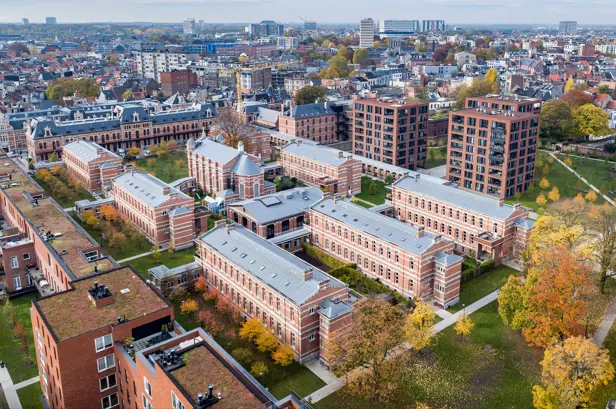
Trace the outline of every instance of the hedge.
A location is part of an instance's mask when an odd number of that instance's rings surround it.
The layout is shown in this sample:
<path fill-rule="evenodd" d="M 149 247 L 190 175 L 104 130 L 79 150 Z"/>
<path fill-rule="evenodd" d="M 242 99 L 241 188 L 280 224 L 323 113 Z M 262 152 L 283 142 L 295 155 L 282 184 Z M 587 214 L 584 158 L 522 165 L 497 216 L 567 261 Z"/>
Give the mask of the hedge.
<path fill-rule="evenodd" d="M 307 242 L 302 245 L 306 252 L 309 256 L 316 259 L 330 267 L 330 268 L 335 269 L 341 268 L 347 266 L 347 264 L 341 261 L 334 257 L 329 255 L 316 247 L 308 244 Z"/>

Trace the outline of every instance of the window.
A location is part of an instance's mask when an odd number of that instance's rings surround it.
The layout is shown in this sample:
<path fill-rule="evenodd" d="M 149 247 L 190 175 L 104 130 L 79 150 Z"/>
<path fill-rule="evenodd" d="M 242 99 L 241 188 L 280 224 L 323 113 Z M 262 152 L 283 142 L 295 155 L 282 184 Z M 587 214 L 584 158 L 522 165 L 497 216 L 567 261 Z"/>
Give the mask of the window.
<path fill-rule="evenodd" d="M 111 333 L 106 335 L 95 339 L 95 344 L 96 352 L 102 351 L 103 350 L 112 346 L 113 342 Z"/>
<path fill-rule="evenodd" d="M 175 392 L 171 391 L 172 407 L 174 409 L 185 409 L 185 407 L 184 405 L 178 398 L 174 393 Z"/>
<path fill-rule="evenodd" d="M 101 400 L 103 409 L 106 409 L 117 406 L 119 403 L 118 395 L 119 394 L 115 393 L 105 397 Z"/>
<path fill-rule="evenodd" d="M 154 408 L 150 402 L 147 399 L 145 395 L 142 395 L 143 403 L 143 409 L 154 409 Z"/>
<path fill-rule="evenodd" d="M 101 392 L 116 386 L 117 384 L 116 378 L 116 374 L 112 374 L 110 375 L 99 379 L 100 389 Z"/>
<path fill-rule="evenodd" d="M 98 372 L 101 372 L 108 369 L 115 367 L 114 354 L 110 354 L 106 356 L 98 359 L 97 362 L 98 368 Z"/>
<path fill-rule="evenodd" d="M 30 254 L 28 253 L 24 253 L 23 256 L 23 260 L 29 260 L 30 258 Z"/>
<path fill-rule="evenodd" d="M 313 341 L 317 338 L 316 337 L 315 333 L 310 333 L 309 337 L 309 341 Z"/>
<path fill-rule="evenodd" d="M 11 268 L 14 269 L 18 268 L 19 266 L 18 258 L 16 257 L 11 257 Z"/>

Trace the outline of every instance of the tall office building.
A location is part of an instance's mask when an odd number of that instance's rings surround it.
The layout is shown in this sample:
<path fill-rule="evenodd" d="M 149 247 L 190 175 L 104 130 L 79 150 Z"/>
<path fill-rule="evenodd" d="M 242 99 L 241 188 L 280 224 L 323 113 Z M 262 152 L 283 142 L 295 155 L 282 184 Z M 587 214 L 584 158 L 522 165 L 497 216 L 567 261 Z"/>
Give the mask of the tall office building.
<path fill-rule="evenodd" d="M 57 20 L 56 17 L 46 17 L 45 20 L 45 24 L 57 24 Z"/>
<path fill-rule="evenodd" d="M 419 27 L 419 20 L 380 20 L 379 30 L 381 37 L 396 38 L 402 38 L 407 37 L 417 32 Z"/>
<path fill-rule="evenodd" d="M 22 18 L 22 24 L 24 25 L 28 25 L 29 23 L 29 19 L 27 18 Z"/>
<path fill-rule="evenodd" d="M 449 124 L 447 168 L 447 179 L 466 189 L 502 198 L 512 197 L 517 192 L 525 192 L 533 182 L 538 142 L 541 101 L 536 99 L 487 95 L 483 97 L 473 97 L 466 100 L 467 109 L 451 112 L 449 116 Z"/>
<path fill-rule="evenodd" d="M 559 35 L 574 35 L 577 33 L 577 29 L 578 25 L 577 21 L 561 21 L 559 24 L 559 29 L 558 31 Z"/>
<path fill-rule="evenodd" d="M 304 30 L 309 31 L 316 31 L 317 29 L 317 22 L 315 21 L 305 21 L 304 24 Z"/>
<path fill-rule="evenodd" d="M 188 18 L 183 21 L 183 31 L 184 35 L 192 35 L 196 34 L 196 23 L 194 18 Z"/>
<path fill-rule="evenodd" d="M 372 48 L 374 43 L 375 29 L 375 21 L 370 18 L 360 20 L 360 45 L 359 43 L 360 48 Z"/>
<path fill-rule="evenodd" d="M 284 25 L 271 20 L 264 20 L 255 26 L 257 27 L 252 27 L 254 25 L 249 25 L 250 29 L 257 31 L 250 34 L 252 35 L 262 37 L 279 36 L 284 36 Z"/>
<path fill-rule="evenodd" d="M 445 21 L 443 20 L 423 20 L 422 23 L 422 27 L 421 31 L 425 33 L 426 32 L 440 32 L 445 31 Z"/>

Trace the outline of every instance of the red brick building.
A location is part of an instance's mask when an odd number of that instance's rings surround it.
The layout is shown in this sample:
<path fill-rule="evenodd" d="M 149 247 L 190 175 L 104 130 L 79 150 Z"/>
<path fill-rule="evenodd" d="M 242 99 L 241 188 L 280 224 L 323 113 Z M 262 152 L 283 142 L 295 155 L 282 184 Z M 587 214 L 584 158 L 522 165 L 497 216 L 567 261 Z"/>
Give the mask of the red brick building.
<path fill-rule="evenodd" d="M 394 206 L 394 216 L 414 226 L 421 226 L 427 231 L 441 235 L 455 242 L 454 249 L 456 253 L 469 256 L 473 253 L 479 259 L 493 259 L 498 266 L 506 259 L 522 260 L 522 255 L 526 247 L 528 238 L 534 227 L 534 223 L 528 218 L 529 212 L 518 204 L 514 205 L 505 204 L 503 200 L 459 189 L 454 185 L 442 179 L 414 173 L 393 183 L 390 203 Z"/>
<path fill-rule="evenodd" d="M 439 305 L 445 308 L 458 302 L 459 298 L 462 257 L 453 254 L 454 243 L 438 235 L 426 232 L 423 227 L 415 227 L 345 201 L 327 198 L 311 207 L 309 215 L 312 234 L 312 244 L 329 254 L 348 263 L 355 263 L 362 273 L 378 281 L 405 296 L 432 299 Z"/>
<path fill-rule="evenodd" d="M 205 278 L 212 289 L 217 289 L 235 308 L 246 316 L 258 319 L 279 338 L 281 342 L 290 345 L 296 352 L 297 359 L 301 362 L 317 357 L 327 366 L 328 358 L 321 354 L 324 345 L 322 340 L 345 327 L 350 319 L 352 308 L 346 301 L 348 297 L 348 288 L 345 284 L 237 224 L 224 226 L 223 222 L 199 238 L 199 259 L 202 265 Z"/>
<path fill-rule="evenodd" d="M 288 111 L 282 113 L 278 120 L 279 131 L 297 137 L 304 138 L 322 144 L 330 144 L 338 141 L 338 131 L 337 116 L 336 112 L 331 109 L 329 102 L 321 103 L 309 104 L 294 106 Z"/>
<path fill-rule="evenodd" d="M 174 71 L 162 72 L 160 74 L 160 78 L 161 90 L 164 97 L 169 97 L 177 93 L 181 95 L 187 94 L 190 90 L 198 85 L 197 76 L 190 70 L 172 70 Z"/>
<path fill-rule="evenodd" d="M 74 178 L 79 183 L 91 192 L 104 192 L 106 186 L 110 188 L 111 180 L 120 174 L 122 170 L 122 159 L 96 143 L 85 140 L 83 141 L 74 141 L 64 146 L 63 151 L 63 160 L 68 174 Z"/>
<path fill-rule="evenodd" d="M 333 194 L 340 193 L 345 195 L 354 194 L 361 192 L 361 183 L 362 163 L 356 159 L 342 151 L 315 144 L 309 141 L 303 142 L 299 139 L 281 148 L 279 163 L 282 167 L 285 176 L 294 177 L 309 185 L 324 189 Z"/>
<path fill-rule="evenodd" d="M 389 164 L 413 170 L 426 167 L 427 149 L 428 109 L 430 104 L 422 102 L 395 102 L 378 99 L 361 99 L 354 101 L 352 126 L 353 144 L 353 152 L 357 155 L 362 156 Z"/>
<path fill-rule="evenodd" d="M 480 99 L 467 99 L 467 106 L 478 104 L 479 108 L 474 108 L 451 112 L 449 116 L 450 128 L 448 141 L 449 145 L 447 160 L 447 179 L 466 189 L 503 198 L 512 196 L 517 192 L 525 192 L 533 182 L 539 132 L 539 113 L 532 101 L 522 103 L 511 100 L 488 98 L 491 102 Z"/>

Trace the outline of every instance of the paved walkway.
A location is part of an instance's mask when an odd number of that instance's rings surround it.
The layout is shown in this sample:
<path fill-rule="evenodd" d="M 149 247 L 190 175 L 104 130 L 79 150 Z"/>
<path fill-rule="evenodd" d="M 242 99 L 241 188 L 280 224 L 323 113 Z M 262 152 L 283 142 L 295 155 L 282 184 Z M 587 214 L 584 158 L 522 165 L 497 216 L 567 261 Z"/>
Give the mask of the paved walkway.
<path fill-rule="evenodd" d="M 16 389 L 20 389 L 25 387 L 39 382 L 40 380 L 40 376 L 36 376 L 27 380 L 14 385 L 15 390 Z"/>
<path fill-rule="evenodd" d="M 130 261 L 144 257 L 152 254 L 151 250 L 150 252 L 143 253 L 138 255 L 134 256 L 121 260 L 117 261 L 118 264 L 124 263 Z M 163 250 L 158 250 L 161 251 Z"/>
<path fill-rule="evenodd" d="M 11 409 L 22 409 L 22 406 L 17 394 L 15 386 L 12 380 L 7 368 L 0 368 L 0 382 L 9 407 Z"/>
<path fill-rule="evenodd" d="M 597 345 L 601 346 L 608 334 L 608 333 L 616 319 L 616 298 L 610 306 L 605 314 L 601 323 L 594 335 L 593 340 Z"/>
<path fill-rule="evenodd" d="M 63 209 L 64 211 L 69 212 L 75 211 L 75 207 L 71 207 Z"/>
<path fill-rule="evenodd" d="M 567 165 L 561 160 L 552 152 L 549 152 L 549 155 L 557 161 L 562 165 L 568 170 L 576 176 L 593 190 L 600 196 L 604 198 L 605 201 L 609 203 L 613 206 L 616 206 L 615 202 L 607 196 L 600 192 L 600 190 L 590 183 L 581 175 L 573 169 Z"/>

